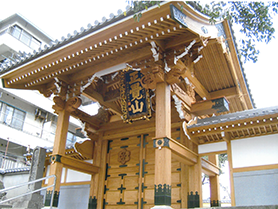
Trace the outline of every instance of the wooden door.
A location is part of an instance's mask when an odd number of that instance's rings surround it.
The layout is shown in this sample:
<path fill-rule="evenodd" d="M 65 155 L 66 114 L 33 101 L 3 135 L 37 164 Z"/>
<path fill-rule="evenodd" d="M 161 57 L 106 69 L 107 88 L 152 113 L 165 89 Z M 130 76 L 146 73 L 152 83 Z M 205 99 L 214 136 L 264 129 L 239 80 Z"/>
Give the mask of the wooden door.
<path fill-rule="evenodd" d="M 154 162 L 155 164 L 153 143 L 154 133 L 152 134 L 142 134 L 142 135 L 125 138 L 110 140 L 108 145 L 107 166 L 104 194 L 104 208 L 108 208 L 143 209 L 147 209 L 154 206 Z M 181 208 L 180 201 L 181 203 L 180 190 L 181 186 L 180 169 L 180 163 L 176 161 L 172 160 L 172 208 Z M 178 131 L 175 136 L 179 135 Z"/>

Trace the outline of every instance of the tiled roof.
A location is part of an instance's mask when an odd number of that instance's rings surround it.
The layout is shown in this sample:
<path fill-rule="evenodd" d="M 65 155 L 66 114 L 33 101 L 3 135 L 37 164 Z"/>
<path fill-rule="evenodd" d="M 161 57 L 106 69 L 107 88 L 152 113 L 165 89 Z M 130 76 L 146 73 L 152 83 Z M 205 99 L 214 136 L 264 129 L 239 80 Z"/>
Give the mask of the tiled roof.
<path fill-rule="evenodd" d="M 21 168 L 6 169 L 0 169 L 0 174 L 14 173 L 21 172 L 29 172 L 30 171 L 30 167 L 23 167 Z"/>
<path fill-rule="evenodd" d="M 274 106 L 274 107 L 261 108 L 257 109 L 246 110 L 244 111 L 227 114 L 223 115 L 210 117 L 211 118 L 198 119 L 196 124 L 188 126 L 187 129 L 198 127 L 210 125 L 226 122 L 230 122 L 244 119 L 253 118 L 260 116 L 272 115 L 278 113 L 278 106 Z"/>
<path fill-rule="evenodd" d="M 61 40 L 56 39 L 56 40 L 49 45 L 45 45 L 43 48 L 39 48 L 37 51 L 35 50 L 31 53 L 20 52 L 21 56 L 21 58 L 16 60 L 17 61 L 11 61 L 8 63 L 4 65 L 0 66 L 0 74 L 2 74 L 11 70 L 15 68 L 20 65 L 24 64 L 38 57 L 48 53 L 67 44 L 83 37 L 98 30 L 103 28 L 116 22 L 123 19 L 135 14 L 135 13 L 131 8 L 130 6 L 127 6 L 125 15 L 122 11 L 123 10 L 118 10 L 117 15 L 115 15 L 112 13 L 110 14 L 110 18 L 108 19 L 105 17 L 102 18 L 102 22 L 95 21 L 93 25 L 89 24 L 88 23 L 87 28 L 81 27 L 79 32 L 75 30 L 73 34 L 68 33 L 67 37 L 62 36 Z"/>

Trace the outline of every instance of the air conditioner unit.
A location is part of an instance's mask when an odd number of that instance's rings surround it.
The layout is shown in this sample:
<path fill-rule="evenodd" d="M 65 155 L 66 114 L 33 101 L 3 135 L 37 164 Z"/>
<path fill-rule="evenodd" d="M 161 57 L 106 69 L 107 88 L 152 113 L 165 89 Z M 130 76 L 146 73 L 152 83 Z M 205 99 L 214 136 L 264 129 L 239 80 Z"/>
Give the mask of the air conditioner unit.
<path fill-rule="evenodd" d="M 49 114 L 45 111 L 40 109 L 36 109 L 35 112 L 35 119 L 39 119 L 38 118 L 43 120 L 47 118 L 47 114 Z"/>

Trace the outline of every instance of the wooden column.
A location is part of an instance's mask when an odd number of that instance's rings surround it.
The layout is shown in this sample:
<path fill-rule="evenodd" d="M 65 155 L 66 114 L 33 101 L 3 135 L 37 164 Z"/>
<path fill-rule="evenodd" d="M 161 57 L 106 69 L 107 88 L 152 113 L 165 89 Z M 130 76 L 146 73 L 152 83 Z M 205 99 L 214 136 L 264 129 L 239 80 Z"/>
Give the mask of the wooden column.
<path fill-rule="evenodd" d="M 57 199 L 54 202 L 53 206 L 58 207 L 58 203 L 60 188 L 63 165 L 60 160 L 61 156 L 65 154 L 65 150 L 67 135 L 69 123 L 70 112 L 69 112 L 65 109 L 58 112 L 58 118 L 56 130 L 54 143 L 52 155 L 51 159 L 50 170 L 49 175 L 55 175 L 56 177 L 56 182 L 54 199 Z M 48 186 L 54 183 L 54 179 L 50 178 L 48 182 Z M 50 196 L 53 188 L 49 188 L 48 192 Z M 47 205 L 45 206 L 49 206 L 51 205 Z"/>
<path fill-rule="evenodd" d="M 221 134 L 224 140 L 226 141 L 227 145 L 227 151 L 229 167 L 230 183 L 230 188 L 231 202 L 231 206 L 236 206 L 235 197 L 234 185 L 233 170 L 232 153 L 231 141 L 231 137 L 229 133 L 222 132 Z"/>
<path fill-rule="evenodd" d="M 211 207 L 216 207 L 221 206 L 220 192 L 219 175 L 214 175 L 216 176 L 209 176 L 210 186 L 210 193 Z M 209 155 L 208 157 L 209 161 L 216 165 L 218 165 L 218 155 Z"/>
<path fill-rule="evenodd" d="M 203 206 L 202 197 L 202 170 L 201 157 L 199 156 L 196 164 L 192 166 L 188 166 L 189 178 L 189 191 L 190 191 L 188 195 L 188 208 L 201 207 Z M 197 153 L 198 153 L 198 147 L 196 147 L 192 142 L 192 150 Z"/>
<path fill-rule="evenodd" d="M 81 99 L 77 97 L 73 98 L 70 98 L 67 102 L 65 101 L 60 97 L 56 97 L 52 100 L 54 100 L 55 104 L 53 108 L 58 115 L 57 125 L 56 130 L 54 143 L 53 150 L 51 158 L 50 171 L 49 175 L 55 175 L 56 177 L 56 182 L 54 198 L 54 202 L 53 206 L 58 206 L 59 192 L 60 190 L 61 180 L 63 165 L 61 162 L 61 157 L 66 154 L 65 153 L 67 137 L 67 135 L 69 124 L 70 113 L 75 109 L 79 107 L 81 103 Z M 50 178 L 48 182 L 48 186 L 54 183 L 54 179 Z M 51 192 L 52 188 L 48 188 L 48 195 L 51 195 Z"/>
<path fill-rule="evenodd" d="M 181 208 L 188 208 L 188 202 L 189 184 L 189 166 L 182 163 L 181 164 Z M 187 138 L 182 130 L 183 130 L 183 126 L 181 124 L 180 131 L 181 143 L 187 147 L 189 148 L 189 142 L 188 138 Z"/>
<path fill-rule="evenodd" d="M 99 173 L 95 173 L 97 174 L 93 174 L 91 178 L 90 192 L 89 207 L 87 208 L 96 208 L 97 206 L 97 200 L 98 190 L 99 184 L 98 186 L 99 178 Z M 102 154 L 102 139 L 103 133 L 100 133 L 99 136 L 98 140 L 95 143 L 93 155 L 93 165 L 100 167 L 101 160 Z"/>
<path fill-rule="evenodd" d="M 98 182 L 96 182 L 98 188 L 97 195 L 97 209 L 101 209 L 104 208 L 103 205 L 104 193 L 104 189 L 105 181 L 107 177 L 107 173 L 106 172 L 107 168 L 106 165 L 108 165 L 107 162 L 107 154 L 108 144 L 108 140 L 102 140 L 101 143 L 101 154 L 100 165 L 100 169 L 99 173 Z"/>
<path fill-rule="evenodd" d="M 165 82 L 160 82 L 156 84 L 156 127 L 154 143 L 154 147 L 156 147 L 155 152 L 155 186 L 154 184 L 155 190 L 155 207 L 159 207 L 162 205 L 169 206 L 170 209 L 171 201 L 171 152 L 168 142 L 171 137 L 171 98 L 170 89 L 169 85 Z"/>

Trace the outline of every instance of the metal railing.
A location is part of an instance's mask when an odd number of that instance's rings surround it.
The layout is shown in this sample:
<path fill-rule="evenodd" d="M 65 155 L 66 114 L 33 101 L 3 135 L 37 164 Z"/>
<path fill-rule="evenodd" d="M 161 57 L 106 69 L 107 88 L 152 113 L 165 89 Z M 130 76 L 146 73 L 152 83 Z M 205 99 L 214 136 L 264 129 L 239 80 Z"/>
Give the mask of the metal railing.
<path fill-rule="evenodd" d="M 54 193 L 56 184 L 56 176 L 54 175 L 50 175 L 52 176 L 49 176 L 38 179 L 28 182 L 23 183 L 18 185 L 13 186 L 3 189 L 0 190 L 0 195 L 3 191 L 4 192 L 14 189 L 31 184 L 45 180 L 50 178 L 54 178 L 54 183 L 51 185 L 43 187 L 39 189 L 33 190 L 35 191 L 30 191 L 20 195 L 18 195 L 14 197 L 9 198 L 5 200 L 0 201 L 0 205 L 4 203 L 18 198 L 21 197 L 38 192 L 48 188 L 53 187 L 53 192 L 52 190 L 50 205 L 50 209 L 52 209 L 53 201 L 54 197 Z"/>

